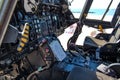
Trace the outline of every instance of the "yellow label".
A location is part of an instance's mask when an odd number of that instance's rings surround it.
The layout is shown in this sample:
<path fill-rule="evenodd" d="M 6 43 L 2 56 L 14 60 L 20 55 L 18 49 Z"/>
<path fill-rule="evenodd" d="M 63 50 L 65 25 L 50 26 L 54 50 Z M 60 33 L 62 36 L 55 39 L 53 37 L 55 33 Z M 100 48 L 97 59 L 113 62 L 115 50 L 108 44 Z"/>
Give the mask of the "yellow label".
<path fill-rule="evenodd" d="M 29 30 L 29 25 L 28 27 L 27 25 L 25 29 Z"/>
<path fill-rule="evenodd" d="M 19 51 L 22 51 L 22 49 L 23 48 L 19 47 L 18 46 L 17 51 L 21 52 Z"/>
<path fill-rule="evenodd" d="M 25 44 L 21 42 L 20 45 L 22 47 L 26 46 L 25 45 Z"/>
<path fill-rule="evenodd" d="M 22 41 L 26 43 L 29 41 L 25 38 L 21 38 L 21 42 Z"/>
<path fill-rule="evenodd" d="M 24 33 L 29 34 L 29 31 L 27 30 L 24 31 L 26 32 Z"/>
<path fill-rule="evenodd" d="M 22 36 L 26 38 L 30 37 L 27 35 L 29 34 L 23 34 Z"/>

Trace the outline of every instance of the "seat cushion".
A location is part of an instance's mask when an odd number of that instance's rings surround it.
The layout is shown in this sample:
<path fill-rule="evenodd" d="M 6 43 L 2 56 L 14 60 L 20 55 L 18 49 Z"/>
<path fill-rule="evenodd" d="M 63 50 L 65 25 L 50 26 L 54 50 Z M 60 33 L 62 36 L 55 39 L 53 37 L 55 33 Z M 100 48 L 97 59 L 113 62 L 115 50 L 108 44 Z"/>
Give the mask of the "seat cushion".
<path fill-rule="evenodd" d="M 91 48 L 89 49 L 96 48 L 100 47 L 107 43 L 107 41 L 98 39 L 93 37 L 87 36 L 85 39 L 84 43 L 84 47 L 87 49 L 88 49 Z"/>
<path fill-rule="evenodd" d="M 93 37 L 89 37 L 91 40 L 95 42 L 98 46 L 102 46 L 106 44 L 107 42 L 105 40 L 101 40 Z"/>

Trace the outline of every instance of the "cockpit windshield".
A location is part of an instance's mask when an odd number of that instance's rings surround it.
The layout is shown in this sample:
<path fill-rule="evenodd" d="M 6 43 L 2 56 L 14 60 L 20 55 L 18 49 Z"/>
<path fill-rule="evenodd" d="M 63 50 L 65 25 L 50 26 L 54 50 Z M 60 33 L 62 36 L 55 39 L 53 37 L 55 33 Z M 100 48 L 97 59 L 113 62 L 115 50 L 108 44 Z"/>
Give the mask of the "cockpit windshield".
<path fill-rule="evenodd" d="M 82 10 L 84 6 L 86 0 L 81 0 L 83 1 L 79 0 L 73 0 L 69 7 L 71 11 L 72 11 L 75 18 L 79 18 Z M 71 0 L 68 1 L 71 2 Z"/>
<path fill-rule="evenodd" d="M 102 20 L 103 18 L 103 21 L 111 21 L 112 19 L 118 4 L 120 1 L 120 0 L 99 0 L 101 1 L 97 0 L 93 0 L 92 4 L 86 17 L 87 19 L 91 19 Z M 70 8 L 76 18 L 79 18 L 83 9 L 83 8 L 85 4 L 85 1 L 87 0 L 73 0 L 69 8 Z M 106 11 L 108 7 L 109 5 L 109 8 L 107 12 Z M 104 17 L 105 12 L 106 14 Z M 71 0 L 68 1 L 70 2 Z M 109 20 L 108 18 L 109 16 Z"/>
<path fill-rule="evenodd" d="M 102 20 L 102 21 L 111 21 L 115 12 L 115 10 L 116 10 L 117 6 L 120 1 L 120 0 L 114 0 L 113 2 L 112 0 L 101 0 L 100 2 L 99 0 L 93 0 L 93 2 L 90 9 L 87 17 L 88 19 L 97 19 L 97 20 Z M 108 6 L 111 6 L 109 7 L 108 11 L 107 11 Z M 111 5 L 109 5 L 111 3 Z M 104 14 L 106 15 L 104 16 Z M 108 19 L 108 18 L 110 18 Z M 106 11 L 107 11 L 107 12 Z M 106 14 L 105 13 L 106 13 Z"/>

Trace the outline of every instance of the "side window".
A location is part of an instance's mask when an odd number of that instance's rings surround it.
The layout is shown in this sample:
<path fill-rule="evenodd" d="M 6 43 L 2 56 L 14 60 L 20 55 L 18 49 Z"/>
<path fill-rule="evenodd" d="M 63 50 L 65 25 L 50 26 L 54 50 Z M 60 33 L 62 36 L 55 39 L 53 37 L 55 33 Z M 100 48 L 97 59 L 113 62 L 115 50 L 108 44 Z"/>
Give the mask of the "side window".
<path fill-rule="evenodd" d="M 111 6 L 110 7 L 110 8 L 108 12 L 103 20 L 106 21 L 111 21 L 115 12 L 115 11 L 117 7 L 120 2 L 120 0 L 114 0 Z M 107 18 L 110 17 L 110 20 Z"/>
<path fill-rule="evenodd" d="M 72 12 L 75 18 L 79 18 L 80 16 L 80 14 L 82 10 L 86 0 L 73 0 L 70 6 L 69 7 L 69 8 Z M 70 2 L 71 2 L 71 0 L 67 0 Z"/>

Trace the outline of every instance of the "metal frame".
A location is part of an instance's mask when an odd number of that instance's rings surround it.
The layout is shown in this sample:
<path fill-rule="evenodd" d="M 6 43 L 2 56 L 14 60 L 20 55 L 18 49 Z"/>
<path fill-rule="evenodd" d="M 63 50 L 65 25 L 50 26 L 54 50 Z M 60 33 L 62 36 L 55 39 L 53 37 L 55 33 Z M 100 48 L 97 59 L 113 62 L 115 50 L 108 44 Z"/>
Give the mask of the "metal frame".
<path fill-rule="evenodd" d="M 14 10 L 17 2 L 17 0 L 4 0 L 1 10 L 0 15 L 0 47 L 1 45 L 1 44 L 4 38 L 4 36 L 8 27 L 8 25 L 9 23 Z M 11 34 L 11 36 L 12 36 L 12 35 Z"/>

